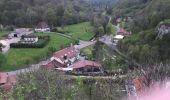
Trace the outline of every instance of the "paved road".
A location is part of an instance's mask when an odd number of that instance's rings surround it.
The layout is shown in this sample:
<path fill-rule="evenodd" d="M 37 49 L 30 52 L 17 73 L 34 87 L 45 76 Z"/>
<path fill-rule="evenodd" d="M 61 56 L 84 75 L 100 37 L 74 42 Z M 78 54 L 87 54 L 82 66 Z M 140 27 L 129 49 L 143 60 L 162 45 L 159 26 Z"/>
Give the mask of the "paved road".
<path fill-rule="evenodd" d="M 96 41 L 84 41 L 80 40 L 79 43 L 79 45 L 74 45 L 78 47 L 78 49 L 82 49 L 96 43 Z"/>

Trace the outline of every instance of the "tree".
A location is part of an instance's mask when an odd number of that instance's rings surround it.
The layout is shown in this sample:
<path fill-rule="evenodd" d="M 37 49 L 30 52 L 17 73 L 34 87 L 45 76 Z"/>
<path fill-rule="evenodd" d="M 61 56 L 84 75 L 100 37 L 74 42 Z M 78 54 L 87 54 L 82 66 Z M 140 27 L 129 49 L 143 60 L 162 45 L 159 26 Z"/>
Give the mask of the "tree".
<path fill-rule="evenodd" d="M 113 25 L 110 23 L 109 23 L 106 28 L 106 33 L 108 34 L 112 34 L 113 30 L 112 32 L 113 28 Z"/>
<path fill-rule="evenodd" d="M 101 26 L 98 28 L 99 36 L 102 36 L 104 34 L 104 30 L 103 26 Z"/>
<path fill-rule="evenodd" d="M 33 100 L 31 99 L 37 100 L 41 99 L 42 100 L 120 100 L 120 99 L 124 93 L 120 90 L 123 90 L 124 85 L 122 80 L 118 78 L 119 79 L 115 79 L 93 78 L 88 78 L 74 77 L 67 75 L 63 75 L 63 73 L 57 72 L 55 71 L 39 70 L 40 71 L 32 72 L 18 76 L 18 81 L 14 88 L 14 90 L 11 97 L 16 100 Z"/>
<path fill-rule="evenodd" d="M 56 16 L 56 12 L 55 12 L 54 8 L 48 8 L 46 12 L 46 13 L 45 17 L 51 26 L 56 25 L 57 20 Z"/>

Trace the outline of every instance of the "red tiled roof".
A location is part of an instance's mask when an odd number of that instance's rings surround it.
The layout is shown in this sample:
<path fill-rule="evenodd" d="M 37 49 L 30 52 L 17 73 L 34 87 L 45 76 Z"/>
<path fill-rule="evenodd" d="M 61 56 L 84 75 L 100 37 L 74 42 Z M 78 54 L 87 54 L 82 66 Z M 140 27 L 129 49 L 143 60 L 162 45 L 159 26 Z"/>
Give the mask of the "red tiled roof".
<path fill-rule="evenodd" d="M 79 61 L 73 64 L 73 69 L 77 69 L 85 67 L 90 67 L 88 66 L 93 67 L 101 67 L 101 64 L 98 63 L 93 61 L 83 60 L 81 61 Z"/>
<path fill-rule="evenodd" d="M 17 81 L 17 76 L 15 75 L 9 75 L 8 78 L 8 83 L 15 84 Z"/>
<path fill-rule="evenodd" d="M 9 83 L 6 84 L 1 87 L 2 91 L 0 92 L 7 93 L 12 91 L 12 87 L 13 85 Z"/>
<path fill-rule="evenodd" d="M 55 60 L 52 61 L 51 61 L 46 65 L 43 66 L 43 68 L 45 68 L 49 70 L 51 70 L 55 68 L 64 67 L 64 65 Z"/>
<path fill-rule="evenodd" d="M 7 83 L 8 78 L 8 74 L 6 73 L 0 73 L 0 84 L 4 84 Z"/>
<path fill-rule="evenodd" d="M 72 58 L 76 56 L 76 52 L 74 47 L 68 47 L 70 48 L 66 48 L 55 53 L 54 56 L 54 57 L 58 58 L 62 61 L 64 61 L 64 57 L 66 54 L 68 58 Z"/>
<path fill-rule="evenodd" d="M 118 31 L 118 35 L 122 35 L 125 36 L 130 35 L 130 33 L 124 29 L 123 28 L 119 28 L 121 29 Z"/>
<path fill-rule="evenodd" d="M 145 80 L 144 77 L 140 77 L 135 79 L 134 78 L 133 83 L 134 84 L 137 94 L 141 96 L 142 95 L 143 95 L 145 91 L 143 90 L 145 90 L 144 81 Z"/>

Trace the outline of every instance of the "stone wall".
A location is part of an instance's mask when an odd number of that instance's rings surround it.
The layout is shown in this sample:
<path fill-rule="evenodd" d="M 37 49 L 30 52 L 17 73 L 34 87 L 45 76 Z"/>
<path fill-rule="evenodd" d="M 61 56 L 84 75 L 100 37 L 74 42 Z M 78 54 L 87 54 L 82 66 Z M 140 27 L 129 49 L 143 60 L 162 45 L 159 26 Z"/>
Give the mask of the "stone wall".
<path fill-rule="evenodd" d="M 158 34 L 157 39 L 162 39 L 164 35 L 169 34 L 170 32 L 170 26 L 166 25 L 161 25 L 158 29 Z"/>

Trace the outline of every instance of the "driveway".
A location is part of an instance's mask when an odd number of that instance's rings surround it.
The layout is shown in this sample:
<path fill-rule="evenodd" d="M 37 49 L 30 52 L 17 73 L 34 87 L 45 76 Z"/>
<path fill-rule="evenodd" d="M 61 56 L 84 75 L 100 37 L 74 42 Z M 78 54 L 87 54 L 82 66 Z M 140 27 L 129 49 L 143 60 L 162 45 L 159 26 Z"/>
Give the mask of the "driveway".
<path fill-rule="evenodd" d="M 4 54 L 7 53 L 7 52 L 10 48 L 10 44 L 12 43 L 16 43 L 20 41 L 20 38 L 11 38 L 13 39 L 8 39 L 0 40 L 0 44 L 1 43 L 4 45 L 4 49 L 3 47 L 2 51 Z"/>
<path fill-rule="evenodd" d="M 80 40 L 78 45 L 74 45 L 77 46 L 77 47 L 79 50 L 89 46 L 95 44 L 97 42 L 95 41 L 86 41 Z"/>

